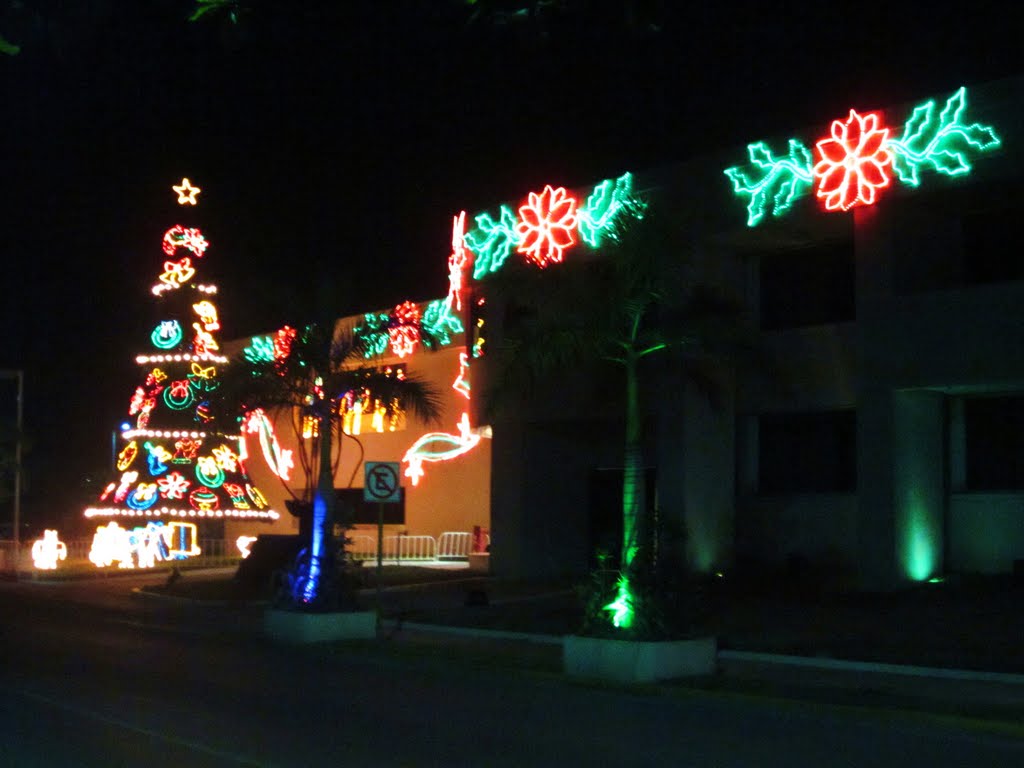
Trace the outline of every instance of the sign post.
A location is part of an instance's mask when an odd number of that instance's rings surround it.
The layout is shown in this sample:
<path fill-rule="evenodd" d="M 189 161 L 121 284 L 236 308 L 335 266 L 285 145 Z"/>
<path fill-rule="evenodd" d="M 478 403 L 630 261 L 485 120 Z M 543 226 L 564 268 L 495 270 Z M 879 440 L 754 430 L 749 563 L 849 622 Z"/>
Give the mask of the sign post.
<path fill-rule="evenodd" d="M 380 617 L 381 601 L 384 503 L 396 503 L 401 500 L 400 467 L 399 462 L 366 462 L 364 473 L 364 501 L 377 502 L 378 508 L 377 555 L 377 567 L 376 586 L 378 621 Z"/>

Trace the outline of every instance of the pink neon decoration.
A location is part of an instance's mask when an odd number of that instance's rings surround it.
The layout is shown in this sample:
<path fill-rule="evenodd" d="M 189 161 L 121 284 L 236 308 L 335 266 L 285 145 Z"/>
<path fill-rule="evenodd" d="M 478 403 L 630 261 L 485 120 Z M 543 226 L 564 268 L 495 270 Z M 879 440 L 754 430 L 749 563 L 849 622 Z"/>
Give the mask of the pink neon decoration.
<path fill-rule="evenodd" d="M 889 128 L 879 128 L 880 119 L 876 112 L 861 116 L 852 108 L 846 121 L 834 120 L 831 125 L 831 137 L 818 141 L 816 145 L 820 159 L 812 170 L 818 181 L 816 196 L 824 201 L 827 211 L 847 210 L 857 205 L 872 205 L 876 200 L 876 191 L 890 185 L 889 170 L 892 163 L 892 154 L 886 147 Z"/>
<path fill-rule="evenodd" d="M 515 228 L 520 241 L 517 252 L 525 254 L 528 259 L 543 268 L 549 264 L 562 262 L 564 249 L 576 243 L 573 234 L 577 226 L 576 199 L 568 194 L 562 186 L 556 189 L 547 184 L 541 194 L 529 193 L 528 202 L 519 208 L 520 219 Z"/>

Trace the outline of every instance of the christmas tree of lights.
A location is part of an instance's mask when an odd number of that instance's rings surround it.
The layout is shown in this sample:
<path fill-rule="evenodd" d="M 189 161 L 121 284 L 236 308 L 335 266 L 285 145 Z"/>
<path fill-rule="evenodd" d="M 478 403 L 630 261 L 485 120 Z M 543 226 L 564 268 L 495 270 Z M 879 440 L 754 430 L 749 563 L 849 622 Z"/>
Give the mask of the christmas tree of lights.
<path fill-rule="evenodd" d="M 197 529 L 202 537 L 222 537 L 225 519 L 275 520 L 279 517 L 249 478 L 245 468 L 243 444 L 237 430 L 233 414 L 217 413 L 209 398 L 218 386 L 218 371 L 229 359 L 221 354 L 217 336 L 221 326 L 216 305 L 216 286 L 201 283 L 197 273 L 210 245 L 199 229 L 175 225 L 164 234 L 159 270 L 152 289 L 155 307 L 155 323 L 145 342 L 145 350 L 137 355 L 138 382 L 125 411 L 130 420 L 118 437 L 112 476 L 95 505 L 84 510 L 87 518 L 133 518 L 142 528 L 166 525 L 168 532 Z M 196 205 L 199 189 L 185 179 L 174 188 L 180 205 Z"/>

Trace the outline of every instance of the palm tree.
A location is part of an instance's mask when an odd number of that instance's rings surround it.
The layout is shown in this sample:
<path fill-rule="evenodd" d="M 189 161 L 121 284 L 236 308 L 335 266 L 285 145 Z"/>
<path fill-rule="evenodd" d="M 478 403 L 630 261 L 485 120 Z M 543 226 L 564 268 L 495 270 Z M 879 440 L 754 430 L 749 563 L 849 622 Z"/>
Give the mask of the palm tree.
<path fill-rule="evenodd" d="M 315 485 L 307 484 L 305 501 L 312 501 L 312 539 L 289 574 L 289 584 L 283 599 L 286 607 L 317 610 L 333 610 L 338 608 L 340 564 L 333 532 L 335 516 L 334 474 L 340 452 L 342 400 L 350 393 L 367 391 L 391 416 L 400 411 L 409 412 L 425 421 L 438 421 L 440 412 L 439 395 L 426 383 L 413 376 L 398 377 L 367 357 L 367 347 L 361 336 L 320 323 L 307 326 L 300 332 L 282 328 L 273 359 L 252 359 L 240 353 L 227 368 L 222 381 L 221 394 L 247 411 L 259 408 L 268 414 L 291 420 L 293 424 L 310 426 L 311 439 L 296 442 L 308 454 L 302 459 L 309 479 L 316 475 Z M 422 328 L 420 337 L 427 349 L 435 347 L 434 339 Z"/>
<path fill-rule="evenodd" d="M 721 353 L 746 348 L 747 328 L 740 303 L 701 279 L 691 243 L 684 241 L 685 227 L 670 221 L 643 200 L 634 199 L 626 205 L 613 232 L 599 252 L 541 270 L 524 265 L 509 265 L 493 279 L 492 292 L 505 307 L 503 340 L 496 353 L 501 367 L 487 398 L 490 412 L 501 410 L 507 397 L 517 390 L 530 392 L 543 378 L 572 369 L 584 371 L 591 381 L 605 381 L 599 370 L 607 365 L 619 370 L 625 432 L 623 450 L 622 535 L 614 600 L 604 606 L 614 627 L 629 629 L 639 616 L 642 624 L 655 618 L 641 615 L 643 598 L 635 588 L 656 564 L 656 540 L 645 497 L 643 442 L 643 385 L 656 364 L 682 366 L 682 374 L 713 399 L 721 389 Z"/>

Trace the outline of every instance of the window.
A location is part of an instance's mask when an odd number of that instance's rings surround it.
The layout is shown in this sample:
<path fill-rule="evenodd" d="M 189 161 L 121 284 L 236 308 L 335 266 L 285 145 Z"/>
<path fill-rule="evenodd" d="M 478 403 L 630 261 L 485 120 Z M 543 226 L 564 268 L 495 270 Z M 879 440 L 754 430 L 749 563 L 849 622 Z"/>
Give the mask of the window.
<path fill-rule="evenodd" d="M 758 421 L 758 489 L 761 494 L 814 493 L 847 493 L 856 491 L 856 419 L 854 410 L 831 411 L 761 415 Z"/>
<path fill-rule="evenodd" d="M 970 491 L 1024 490 L 1024 395 L 977 397 L 965 399 L 964 413 L 966 448 L 966 488 Z"/>
<path fill-rule="evenodd" d="M 771 330 L 849 321 L 855 319 L 855 276 L 854 247 L 852 237 L 807 248 L 764 254 L 760 260 L 760 320 L 762 329 Z"/>
<path fill-rule="evenodd" d="M 1019 280 L 1024 279 L 1024 259 L 1021 259 L 1018 245 L 1021 210 L 1000 209 L 972 213 L 962 218 L 964 272 L 966 282 L 976 284 Z"/>

